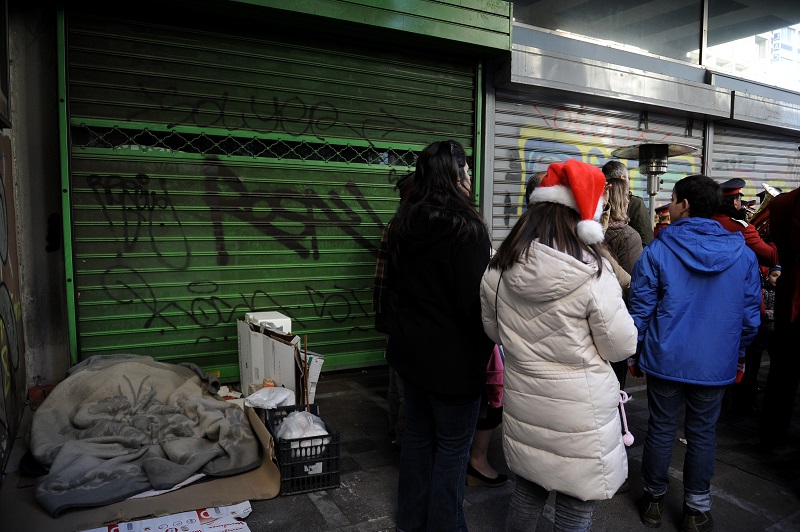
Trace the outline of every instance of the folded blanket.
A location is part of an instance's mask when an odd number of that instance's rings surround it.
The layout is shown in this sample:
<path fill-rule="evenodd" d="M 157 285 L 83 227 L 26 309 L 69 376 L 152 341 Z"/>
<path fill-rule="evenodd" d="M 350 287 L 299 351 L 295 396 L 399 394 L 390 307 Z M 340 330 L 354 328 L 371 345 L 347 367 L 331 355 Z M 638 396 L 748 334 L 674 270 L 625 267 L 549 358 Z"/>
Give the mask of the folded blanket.
<path fill-rule="evenodd" d="M 95 356 L 72 368 L 68 377 L 56 386 L 33 415 L 30 448 L 35 458 L 49 469 L 48 474 L 37 479 L 36 498 L 44 508 L 57 517 L 70 508 L 98 506 L 113 503 L 152 489 L 168 489 L 197 473 L 213 476 L 233 475 L 256 468 L 260 463 L 258 442 L 243 411 L 235 405 L 217 398 L 209 393 L 219 384 L 193 365 L 178 365 L 156 362 L 153 358 L 134 355 Z"/>

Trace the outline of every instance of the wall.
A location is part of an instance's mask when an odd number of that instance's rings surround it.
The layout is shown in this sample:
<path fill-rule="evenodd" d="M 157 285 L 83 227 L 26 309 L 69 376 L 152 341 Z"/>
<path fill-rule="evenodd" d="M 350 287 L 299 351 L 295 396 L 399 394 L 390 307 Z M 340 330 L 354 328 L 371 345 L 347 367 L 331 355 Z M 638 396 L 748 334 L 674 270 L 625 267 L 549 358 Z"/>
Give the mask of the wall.
<path fill-rule="evenodd" d="M 11 132 L 13 159 L 14 191 L 17 217 L 16 234 L 19 245 L 19 265 L 21 320 L 23 325 L 28 387 L 56 382 L 64 377 L 70 362 L 67 338 L 63 252 L 60 231 L 60 170 L 58 136 L 55 12 L 51 9 L 24 6 L 13 2 L 9 7 L 10 67 L 10 85 L 13 127 Z M 57 222 L 48 229 L 48 218 Z"/>

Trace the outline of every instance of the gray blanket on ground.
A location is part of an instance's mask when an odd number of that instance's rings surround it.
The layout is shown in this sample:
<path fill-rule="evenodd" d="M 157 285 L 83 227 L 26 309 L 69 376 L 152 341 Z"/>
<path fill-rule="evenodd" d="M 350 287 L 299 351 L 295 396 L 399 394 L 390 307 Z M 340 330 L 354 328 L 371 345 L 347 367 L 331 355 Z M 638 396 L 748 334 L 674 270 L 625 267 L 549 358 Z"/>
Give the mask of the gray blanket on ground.
<path fill-rule="evenodd" d="M 113 503 L 152 489 L 168 489 L 197 473 L 213 476 L 233 475 L 256 468 L 260 463 L 258 442 L 242 409 L 231 403 L 216 398 L 208 390 L 217 391 L 219 383 L 206 375 L 196 366 L 160 363 L 149 357 L 130 355 L 95 356 L 72 368 L 68 377 L 57 386 L 33 415 L 30 445 L 34 457 L 50 471 L 38 480 L 35 493 L 39 503 L 56 518 L 70 508 L 98 506 Z"/>

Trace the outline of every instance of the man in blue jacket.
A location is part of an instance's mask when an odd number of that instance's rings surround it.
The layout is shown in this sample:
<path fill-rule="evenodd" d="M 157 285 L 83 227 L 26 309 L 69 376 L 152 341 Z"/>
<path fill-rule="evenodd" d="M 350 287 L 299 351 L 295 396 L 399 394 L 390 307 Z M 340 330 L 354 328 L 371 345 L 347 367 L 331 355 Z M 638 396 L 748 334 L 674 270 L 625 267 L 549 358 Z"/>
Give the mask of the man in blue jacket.
<path fill-rule="evenodd" d="M 706 175 L 693 175 L 676 182 L 669 207 L 671 222 L 643 252 L 633 269 L 630 296 L 631 314 L 637 327 L 640 346 L 638 366 L 647 376 L 649 420 L 642 461 L 643 496 L 639 502 L 640 517 L 646 526 L 656 528 L 661 525 L 661 514 L 669 480 L 668 469 L 682 409 L 685 405 L 685 434 L 687 445 L 683 471 L 684 499 L 682 531 L 712 531 L 710 483 L 714 473 L 716 439 L 715 430 L 726 385 L 734 382 L 737 371 L 737 359 L 744 356 L 744 349 L 755 337 L 760 321 L 761 289 L 756 255 L 746 246 L 741 234 L 728 231 L 711 218 L 721 202 L 720 186 Z"/>

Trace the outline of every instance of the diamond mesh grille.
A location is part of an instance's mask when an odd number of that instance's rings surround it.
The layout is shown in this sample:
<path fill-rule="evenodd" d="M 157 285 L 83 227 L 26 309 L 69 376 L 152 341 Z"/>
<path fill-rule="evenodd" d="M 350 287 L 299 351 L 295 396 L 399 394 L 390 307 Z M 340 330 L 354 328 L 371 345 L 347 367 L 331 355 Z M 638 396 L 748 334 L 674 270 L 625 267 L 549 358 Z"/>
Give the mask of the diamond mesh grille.
<path fill-rule="evenodd" d="M 101 127 L 82 124 L 71 127 L 73 148 L 86 148 L 126 149 L 141 151 L 159 151 L 175 153 L 189 153 L 205 155 L 221 155 L 284 160 L 334 162 L 365 165 L 415 166 L 416 152 L 406 149 L 381 148 L 300 140 L 237 137 L 233 135 L 218 135 L 207 133 L 194 133 L 113 127 Z"/>

